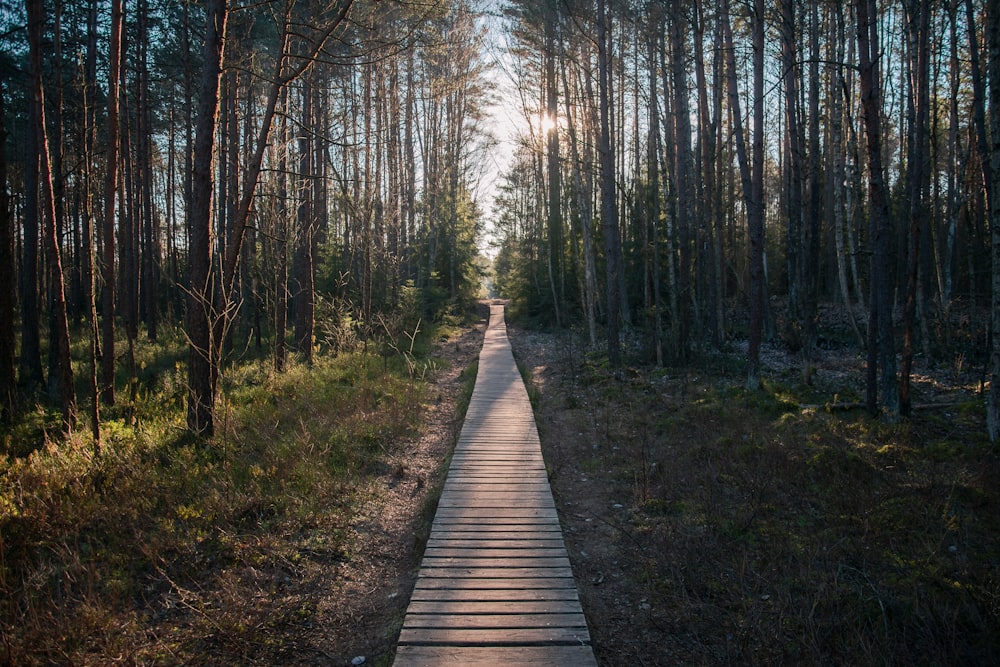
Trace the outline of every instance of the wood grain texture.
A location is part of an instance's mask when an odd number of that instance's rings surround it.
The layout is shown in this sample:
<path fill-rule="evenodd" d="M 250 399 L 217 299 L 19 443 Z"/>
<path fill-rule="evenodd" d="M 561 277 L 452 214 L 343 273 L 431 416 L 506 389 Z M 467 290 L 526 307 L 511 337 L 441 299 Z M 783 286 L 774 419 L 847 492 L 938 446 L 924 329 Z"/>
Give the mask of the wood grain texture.
<path fill-rule="evenodd" d="M 401 667 L 433 665 L 511 665 L 596 666 L 596 662 L 561 533 L 528 396 L 512 356 L 503 319 L 503 307 L 494 305 L 479 362 L 477 381 L 439 503 L 419 574 L 399 637 L 394 665 Z"/>

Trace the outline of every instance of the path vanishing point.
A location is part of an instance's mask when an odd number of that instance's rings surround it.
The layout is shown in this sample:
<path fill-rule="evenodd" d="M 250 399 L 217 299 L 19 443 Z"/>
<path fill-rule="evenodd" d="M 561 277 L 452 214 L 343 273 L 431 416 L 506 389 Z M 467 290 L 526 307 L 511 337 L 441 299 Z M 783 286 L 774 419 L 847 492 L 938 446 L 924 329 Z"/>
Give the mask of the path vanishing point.
<path fill-rule="evenodd" d="M 493 304 L 478 367 L 476 384 L 451 464 L 398 642 L 394 667 L 437 665 L 511 665 L 596 666 L 586 621 L 583 615 L 547 477 L 528 394 L 514 362 L 504 320 L 504 306 Z"/>

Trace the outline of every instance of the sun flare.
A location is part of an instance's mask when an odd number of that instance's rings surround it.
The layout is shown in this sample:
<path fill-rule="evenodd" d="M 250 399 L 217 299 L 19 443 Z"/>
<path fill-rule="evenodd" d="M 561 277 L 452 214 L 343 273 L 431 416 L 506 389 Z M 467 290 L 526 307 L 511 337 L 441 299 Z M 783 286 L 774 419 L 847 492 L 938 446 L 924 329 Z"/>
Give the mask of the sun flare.
<path fill-rule="evenodd" d="M 558 118 L 543 113 L 539 118 L 540 128 L 543 134 L 546 134 L 553 130 L 557 129 L 558 125 Z"/>

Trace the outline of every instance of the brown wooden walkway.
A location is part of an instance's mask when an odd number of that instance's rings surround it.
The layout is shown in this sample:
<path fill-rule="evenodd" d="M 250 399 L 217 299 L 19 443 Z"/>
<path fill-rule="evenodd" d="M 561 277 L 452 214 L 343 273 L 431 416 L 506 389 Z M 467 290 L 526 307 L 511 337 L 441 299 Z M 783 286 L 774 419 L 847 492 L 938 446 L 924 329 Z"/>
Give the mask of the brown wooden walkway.
<path fill-rule="evenodd" d="M 596 665 L 550 490 L 529 399 L 513 358 L 505 327 L 503 306 L 493 305 L 479 362 L 478 376 L 398 642 L 394 666 L 435 665 Z"/>

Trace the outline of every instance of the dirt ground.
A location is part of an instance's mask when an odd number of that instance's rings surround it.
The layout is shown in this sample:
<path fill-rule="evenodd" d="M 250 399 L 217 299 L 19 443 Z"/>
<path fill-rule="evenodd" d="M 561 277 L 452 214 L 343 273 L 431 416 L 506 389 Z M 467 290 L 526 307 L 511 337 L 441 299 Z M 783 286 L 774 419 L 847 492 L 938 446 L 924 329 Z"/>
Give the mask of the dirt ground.
<path fill-rule="evenodd" d="M 628 370 L 613 382 L 571 337 L 512 328 L 508 327 L 517 362 L 527 371 L 549 476 L 598 662 L 603 666 L 688 664 L 981 663 L 995 655 L 996 566 L 980 558 L 995 545 L 993 521 L 972 520 L 994 501 L 990 480 L 1000 467 L 996 453 L 990 448 L 954 449 L 981 430 L 974 410 L 929 410 L 901 432 L 940 432 L 948 458 L 856 434 L 866 417 L 835 418 L 823 404 L 853 402 L 863 395 L 863 359 L 840 350 L 820 354 L 809 383 L 816 391 L 790 411 L 779 397 L 750 404 L 724 380 L 730 360 L 720 359 L 714 372 L 678 369 L 662 373 Z M 323 605 L 329 612 L 313 640 L 315 664 L 389 664 L 432 516 L 429 489 L 440 488 L 447 454 L 461 426 L 454 413 L 461 373 L 477 356 L 485 321 L 459 338 L 440 343 L 436 355 L 449 358 L 450 368 L 432 378 L 437 396 L 421 439 L 399 455 L 396 471 L 381 478 L 379 499 L 353 527 L 355 547 Z M 916 376 L 917 402 L 975 402 L 977 370 L 959 365 Z M 801 370 L 793 355 L 768 347 L 764 362 L 774 383 L 801 384 Z M 921 567 L 900 567 L 907 553 L 923 554 Z M 967 562 L 954 556 L 974 547 L 980 551 Z M 962 591 L 941 582 L 967 581 Z M 742 403 L 730 411 L 725 396 Z"/>
<path fill-rule="evenodd" d="M 445 464 L 461 427 L 457 406 L 463 379 L 462 372 L 478 358 L 486 325 L 486 312 L 478 324 L 456 336 L 436 343 L 431 355 L 448 363 L 429 376 L 432 398 L 420 437 L 395 453 L 372 493 L 366 494 L 370 499 L 350 527 L 352 552 L 338 567 L 332 587 L 318 592 L 321 615 L 314 619 L 303 663 L 326 665 L 388 665 L 391 658 L 416 576 L 433 513 L 432 503 L 444 480 Z"/>

